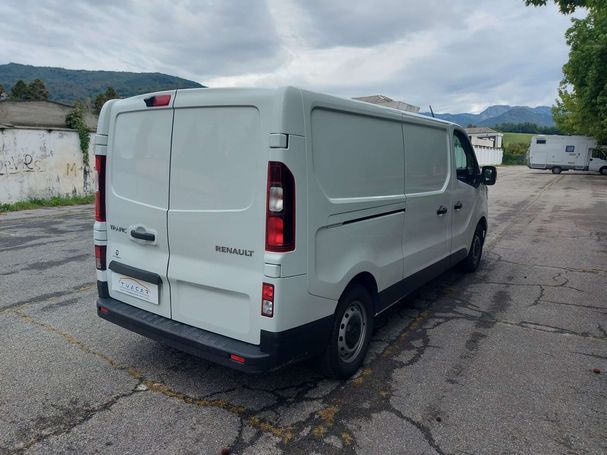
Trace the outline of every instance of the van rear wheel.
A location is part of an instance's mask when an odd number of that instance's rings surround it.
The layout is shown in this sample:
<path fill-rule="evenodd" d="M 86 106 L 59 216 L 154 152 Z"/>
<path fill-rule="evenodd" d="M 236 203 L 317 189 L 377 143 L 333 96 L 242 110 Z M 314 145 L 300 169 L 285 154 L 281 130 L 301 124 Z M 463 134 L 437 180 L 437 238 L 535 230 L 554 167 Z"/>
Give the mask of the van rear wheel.
<path fill-rule="evenodd" d="M 552 168 L 552 173 L 555 174 L 560 174 L 562 171 L 561 167 L 560 167 L 557 166 Z"/>
<path fill-rule="evenodd" d="M 470 249 L 469 248 L 468 256 L 462 261 L 461 266 L 464 271 L 470 273 L 475 272 L 480 264 L 484 242 L 485 236 L 485 230 L 482 225 L 479 224 L 476 229 L 473 237 Z"/>
<path fill-rule="evenodd" d="M 367 353 L 373 327 L 372 301 L 368 290 L 363 285 L 355 284 L 347 289 L 340 299 L 335 314 L 332 332 L 328 346 L 322 358 L 322 370 L 328 376 L 340 379 L 346 379 L 353 375 L 360 367 Z"/>
<path fill-rule="evenodd" d="M 600 173 L 603 175 L 607 175 L 607 167 L 603 167 L 600 169 Z"/>

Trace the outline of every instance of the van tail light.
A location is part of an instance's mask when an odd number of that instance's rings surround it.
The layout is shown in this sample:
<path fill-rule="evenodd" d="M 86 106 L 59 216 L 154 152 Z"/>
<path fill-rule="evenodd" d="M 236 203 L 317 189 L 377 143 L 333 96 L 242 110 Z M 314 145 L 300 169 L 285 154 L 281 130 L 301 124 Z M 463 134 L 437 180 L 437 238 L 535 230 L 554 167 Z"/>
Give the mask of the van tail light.
<path fill-rule="evenodd" d="M 97 174 L 97 185 L 95 195 L 95 211 L 96 221 L 105 222 L 106 220 L 106 205 L 105 201 L 106 191 L 106 155 L 95 155 L 95 167 Z"/>
<path fill-rule="evenodd" d="M 262 297 L 261 312 L 262 316 L 273 317 L 274 307 L 274 285 L 266 283 L 263 283 L 262 288 Z"/>
<path fill-rule="evenodd" d="M 103 245 L 95 245 L 95 249 L 96 267 L 97 270 L 106 270 L 106 258 L 107 246 Z"/>
<path fill-rule="evenodd" d="M 295 250 L 295 183 L 293 175 L 284 163 L 276 162 L 268 162 L 268 169 L 267 193 L 266 214 L 266 250 L 272 252 L 286 252 Z"/>

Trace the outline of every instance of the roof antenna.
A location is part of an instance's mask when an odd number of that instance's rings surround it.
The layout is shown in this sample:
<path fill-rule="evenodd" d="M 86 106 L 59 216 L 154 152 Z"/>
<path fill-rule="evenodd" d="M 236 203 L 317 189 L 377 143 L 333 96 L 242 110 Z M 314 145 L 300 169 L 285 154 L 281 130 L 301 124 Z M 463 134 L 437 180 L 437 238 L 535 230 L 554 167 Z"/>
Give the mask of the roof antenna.
<path fill-rule="evenodd" d="M 435 116 L 431 105 L 429 105 L 430 111 L 433 118 L 435 118 Z"/>

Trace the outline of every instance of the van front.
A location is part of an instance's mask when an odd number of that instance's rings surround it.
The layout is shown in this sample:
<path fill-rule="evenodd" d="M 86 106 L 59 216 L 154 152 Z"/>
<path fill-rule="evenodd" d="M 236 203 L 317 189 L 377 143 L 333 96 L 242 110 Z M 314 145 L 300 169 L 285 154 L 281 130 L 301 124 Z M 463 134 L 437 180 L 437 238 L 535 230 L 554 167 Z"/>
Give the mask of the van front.
<path fill-rule="evenodd" d="M 203 358 L 249 372 L 266 371 L 294 359 L 312 355 L 325 345 L 331 328 L 330 308 L 307 292 L 305 235 L 306 156 L 301 98 L 297 89 L 288 88 L 276 90 L 216 89 L 179 90 L 146 95 L 107 103 L 101 112 L 96 143 L 98 186 L 96 201 L 95 245 L 99 297 L 97 305 L 99 316 L 141 334 Z"/>

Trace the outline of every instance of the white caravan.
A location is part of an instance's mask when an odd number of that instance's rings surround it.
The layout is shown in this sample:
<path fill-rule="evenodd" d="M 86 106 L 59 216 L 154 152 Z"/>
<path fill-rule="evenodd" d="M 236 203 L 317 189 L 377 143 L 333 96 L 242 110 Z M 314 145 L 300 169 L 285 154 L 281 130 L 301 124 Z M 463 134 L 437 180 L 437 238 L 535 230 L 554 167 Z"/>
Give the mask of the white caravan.
<path fill-rule="evenodd" d="M 280 89 L 199 89 L 171 91 L 106 102 L 100 115 L 95 147 L 98 185 L 94 234 L 99 297 L 97 307 L 99 316 L 136 332 L 214 362 L 249 372 L 266 371 L 299 359 L 319 356 L 328 375 L 346 379 L 359 368 L 368 348 L 374 317 L 415 289 L 459 262 L 470 272 L 478 267 L 487 230 L 487 186 L 495 183 L 495 167 L 479 168 L 465 131 L 454 124 L 367 103 L 337 98 L 289 87 Z"/>
<path fill-rule="evenodd" d="M 598 148 L 596 142 L 593 138 L 582 136 L 538 135 L 532 137 L 528 157 L 528 167 L 534 169 L 550 169 L 555 174 L 559 174 L 563 171 L 570 170 L 595 171 L 599 172 L 604 175 L 607 175 L 607 155 L 605 151 Z"/>

